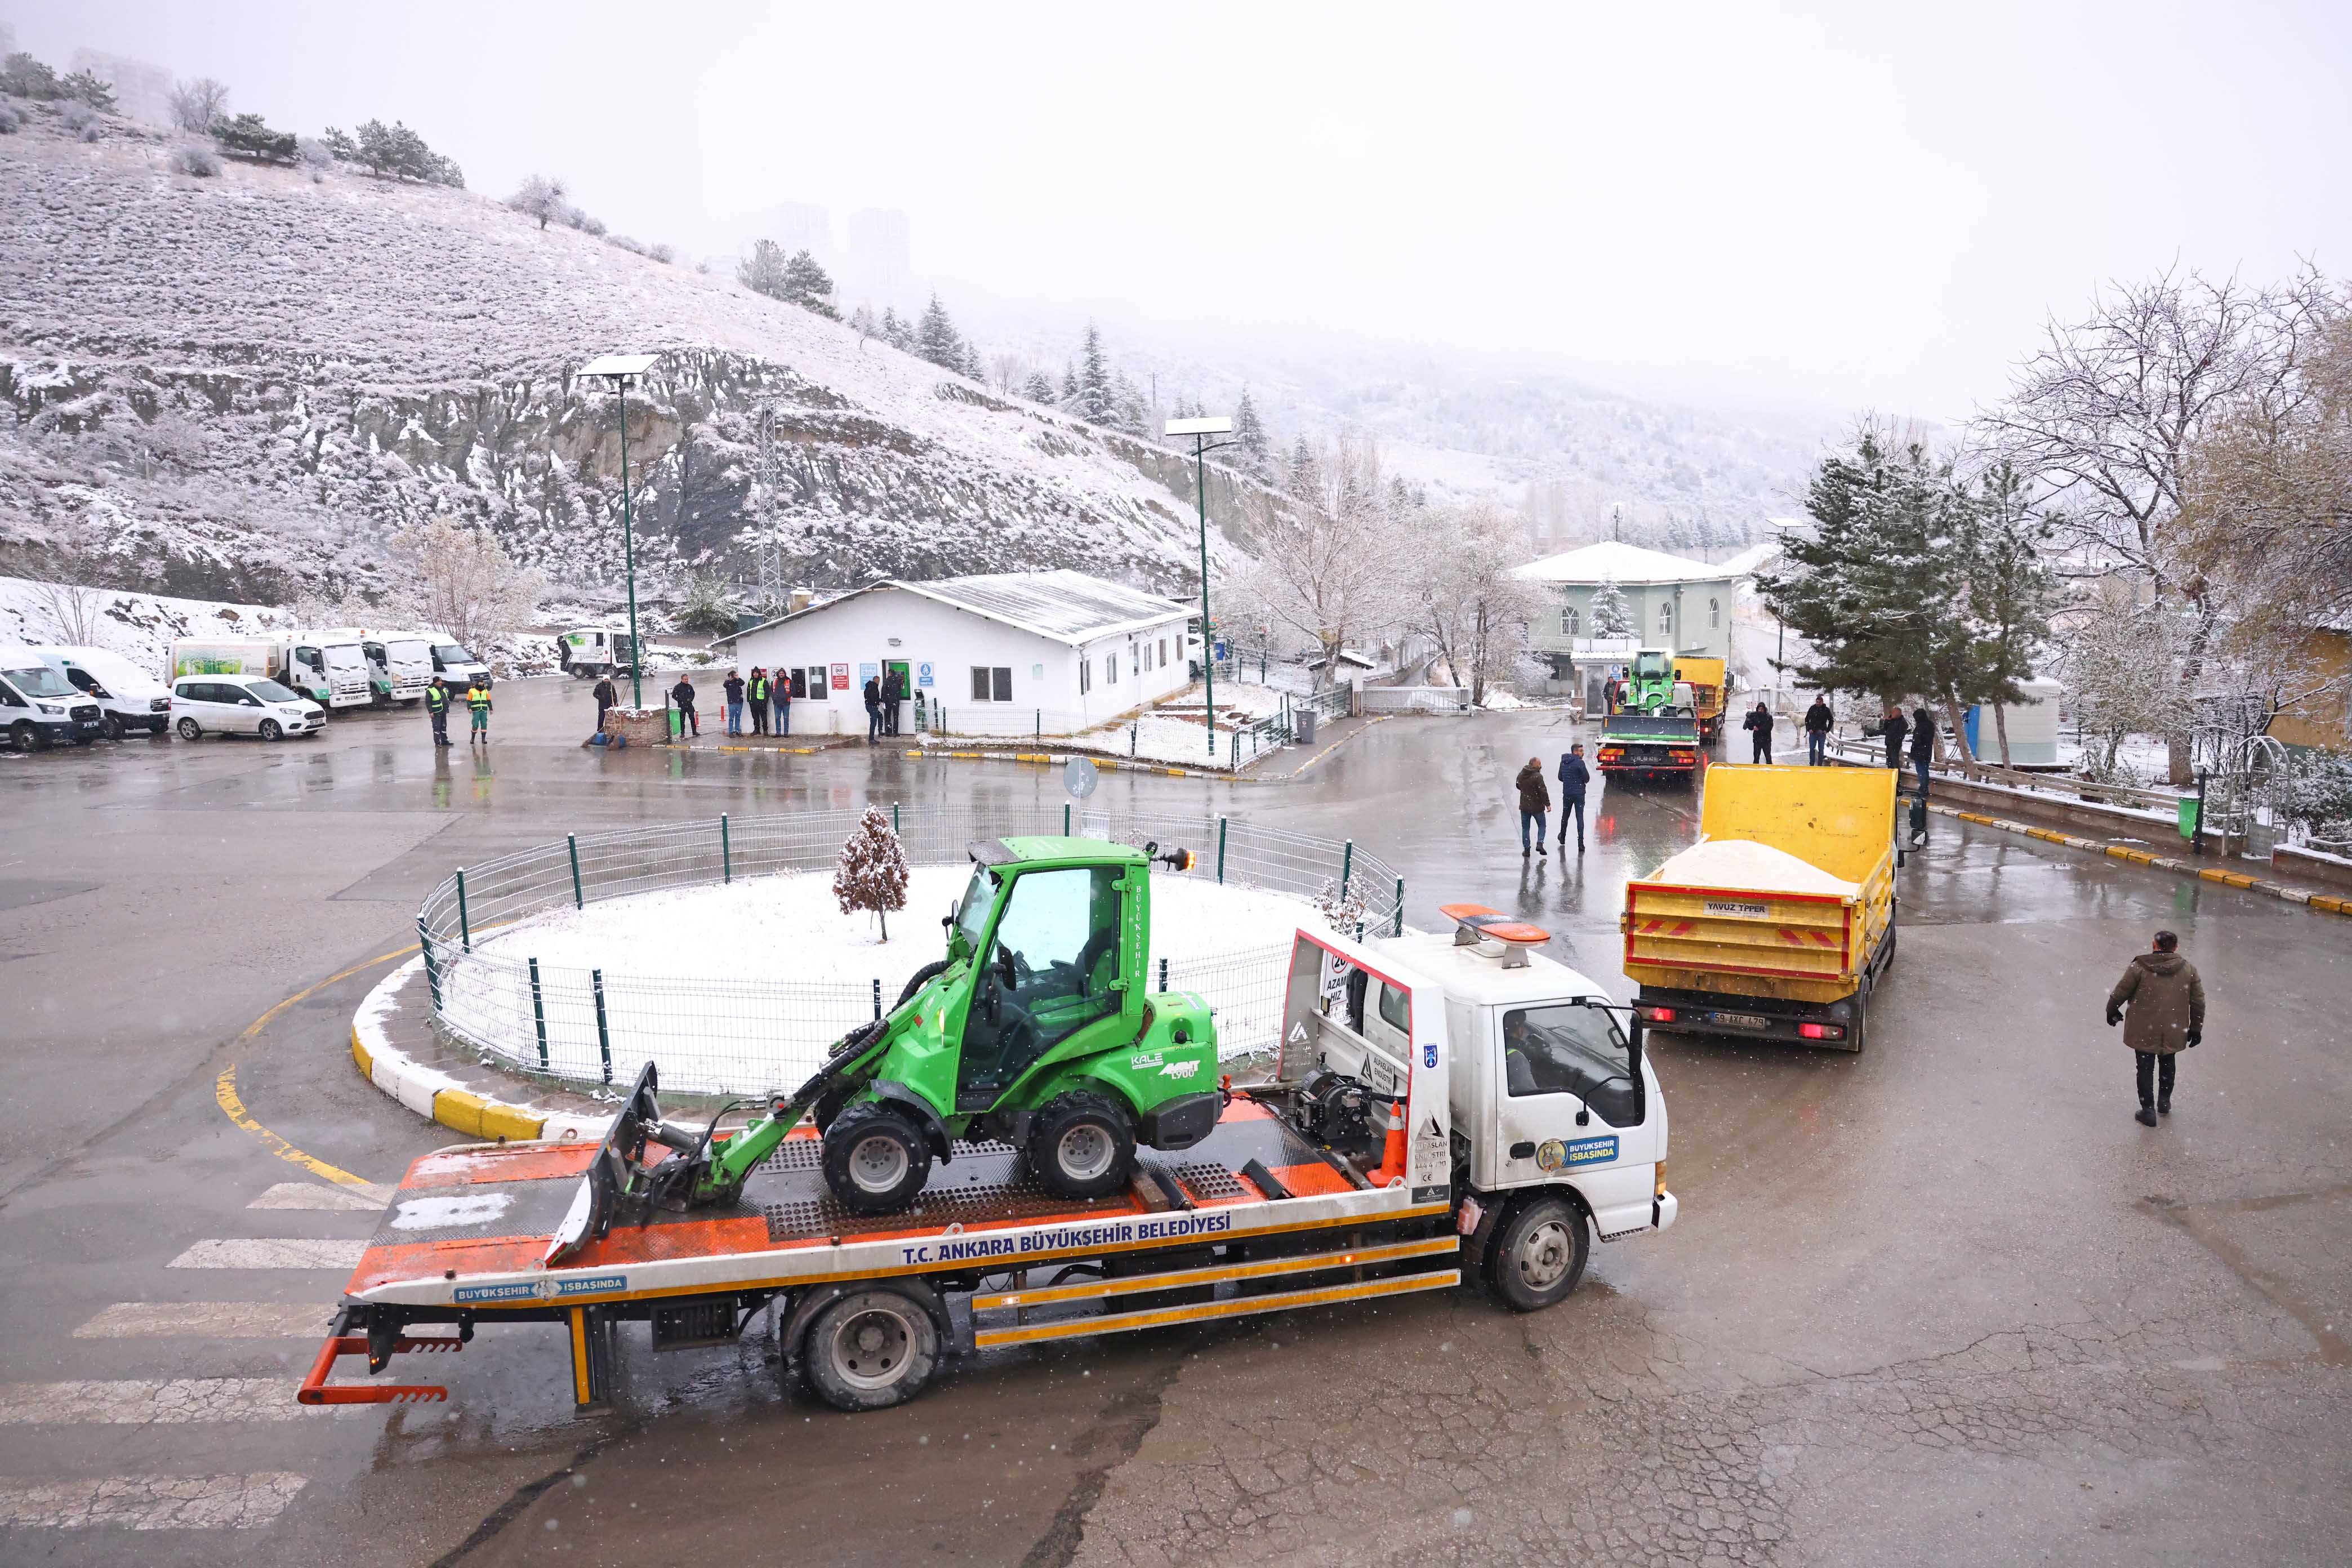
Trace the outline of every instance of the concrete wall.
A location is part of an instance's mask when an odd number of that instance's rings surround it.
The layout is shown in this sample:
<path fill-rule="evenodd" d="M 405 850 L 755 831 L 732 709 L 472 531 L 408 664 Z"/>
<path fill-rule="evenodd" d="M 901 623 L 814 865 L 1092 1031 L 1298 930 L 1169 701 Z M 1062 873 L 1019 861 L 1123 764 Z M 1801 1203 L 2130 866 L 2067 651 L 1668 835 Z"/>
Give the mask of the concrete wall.
<path fill-rule="evenodd" d="M 885 586 L 745 635 L 717 650 L 721 659 L 748 678 L 750 668 L 846 665 L 848 689 L 829 687 L 824 699 L 794 706 L 793 730 L 812 733 L 862 731 L 864 724 L 862 689 L 867 671 L 895 660 L 909 664 L 910 695 L 950 707 L 955 724 L 998 710 L 1019 713 L 1024 729 L 1037 711 L 1070 723 L 1102 721 L 1179 690 L 1188 682 L 1182 647 L 1184 616 L 1181 610 L 1146 630 L 1097 638 L 1081 649 L 902 590 Z M 974 700 L 970 672 L 973 667 L 1011 669 L 1011 701 Z M 1091 666 L 1082 692 L 1078 668 L 1082 656 Z M 921 666 L 931 665 L 932 685 L 920 686 Z M 723 666 L 697 685 L 724 680 Z M 1117 658 L 1117 680 L 1106 678 L 1107 662 Z"/>

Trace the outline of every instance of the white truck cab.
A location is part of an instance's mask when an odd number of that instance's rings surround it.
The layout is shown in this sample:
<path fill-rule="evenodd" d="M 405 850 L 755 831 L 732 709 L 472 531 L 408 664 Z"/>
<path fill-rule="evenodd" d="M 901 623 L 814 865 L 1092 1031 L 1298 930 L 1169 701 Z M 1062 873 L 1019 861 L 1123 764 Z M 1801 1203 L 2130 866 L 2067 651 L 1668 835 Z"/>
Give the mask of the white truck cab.
<path fill-rule="evenodd" d="M 1581 1275 L 1593 1231 L 1605 1242 L 1664 1229 L 1675 1222 L 1678 1203 L 1665 1186 L 1667 1111 L 1631 1007 L 1611 1003 L 1600 984 L 1535 951 L 1549 933 L 1479 906 L 1454 905 L 1442 911 L 1457 923 L 1452 933 L 1412 933 L 1360 943 L 1302 930 L 1294 951 L 1276 1080 L 1294 1089 L 1301 1128 L 1337 1150 L 1370 1153 L 1376 1131 L 1385 1143 L 1392 1107 L 1406 1144 L 1414 1194 L 1450 1194 L 1471 1259 L 1507 1306 L 1531 1311 L 1565 1297 Z M 1443 1063 L 1444 1115 L 1412 1104 Z"/>
<path fill-rule="evenodd" d="M 362 648 L 369 662 L 379 705 L 394 702 L 412 706 L 421 700 L 436 674 L 432 637 L 423 632 L 404 630 L 362 631 Z"/>
<path fill-rule="evenodd" d="M 164 736 L 170 724 L 170 690 L 152 676 L 113 650 L 90 647 L 53 645 L 37 647 L 32 650 L 86 698 L 99 704 L 106 734 L 118 742 L 132 731 Z"/>

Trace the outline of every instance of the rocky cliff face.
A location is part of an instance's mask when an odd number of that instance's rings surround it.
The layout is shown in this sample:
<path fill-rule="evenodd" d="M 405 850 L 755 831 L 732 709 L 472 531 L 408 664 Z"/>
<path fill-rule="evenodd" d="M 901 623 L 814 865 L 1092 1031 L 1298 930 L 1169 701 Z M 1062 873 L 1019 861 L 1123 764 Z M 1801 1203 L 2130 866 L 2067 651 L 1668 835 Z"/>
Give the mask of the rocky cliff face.
<path fill-rule="evenodd" d="M 0 155 L 0 569 L 216 598 L 282 599 L 303 589 L 368 589 L 393 530 L 437 512 L 482 522 L 560 584 L 605 584 L 619 574 L 622 427 L 616 398 L 571 372 L 601 352 L 660 352 L 657 368 L 627 399 L 626 441 L 640 571 L 658 581 L 690 564 L 748 572 L 754 545 L 772 539 L 790 579 L 836 587 L 870 578 L 1066 565 L 1177 589 L 1196 573 L 1191 466 L 1173 453 L 991 392 L 797 309 L 528 219 L 466 193 L 236 164 L 209 181 L 168 173 L 163 144 L 116 121 L 94 146 L 63 137 L 38 110 Z M 1275 500 L 1250 482 L 1213 470 L 1211 515 L 1242 531 Z M 759 486 L 764 426 L 773 487 Z"/>

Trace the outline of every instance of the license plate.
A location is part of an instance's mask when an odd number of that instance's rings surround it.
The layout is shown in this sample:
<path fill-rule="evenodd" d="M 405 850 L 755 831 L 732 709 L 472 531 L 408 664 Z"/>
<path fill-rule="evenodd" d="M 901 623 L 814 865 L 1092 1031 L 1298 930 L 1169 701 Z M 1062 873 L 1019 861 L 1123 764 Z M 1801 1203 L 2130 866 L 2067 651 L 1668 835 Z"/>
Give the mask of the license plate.
<path fill-rule="evenodd" d="M 1710 1015 L 1710 1021 L 1715 1024 L 1728 1026 L 1759 1029 L 1769 1026 L 1767 1017 L 1756 1015 L 1717 1012 Z"/>

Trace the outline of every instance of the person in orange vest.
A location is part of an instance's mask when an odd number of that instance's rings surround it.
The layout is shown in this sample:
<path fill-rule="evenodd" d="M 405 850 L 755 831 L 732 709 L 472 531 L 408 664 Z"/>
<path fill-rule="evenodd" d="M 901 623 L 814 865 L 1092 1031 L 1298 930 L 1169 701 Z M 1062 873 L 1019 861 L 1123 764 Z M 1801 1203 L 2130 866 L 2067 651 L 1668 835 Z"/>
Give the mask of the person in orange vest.
<path fill-rule="evenodd" d="M 490 692 L 487 685 L 477 680 L 467 689 L 467 702 L 471 718 L 469 746 L 476 743 L 486 746 L 489 743 L 488 724 L 492 705 Z"/>

